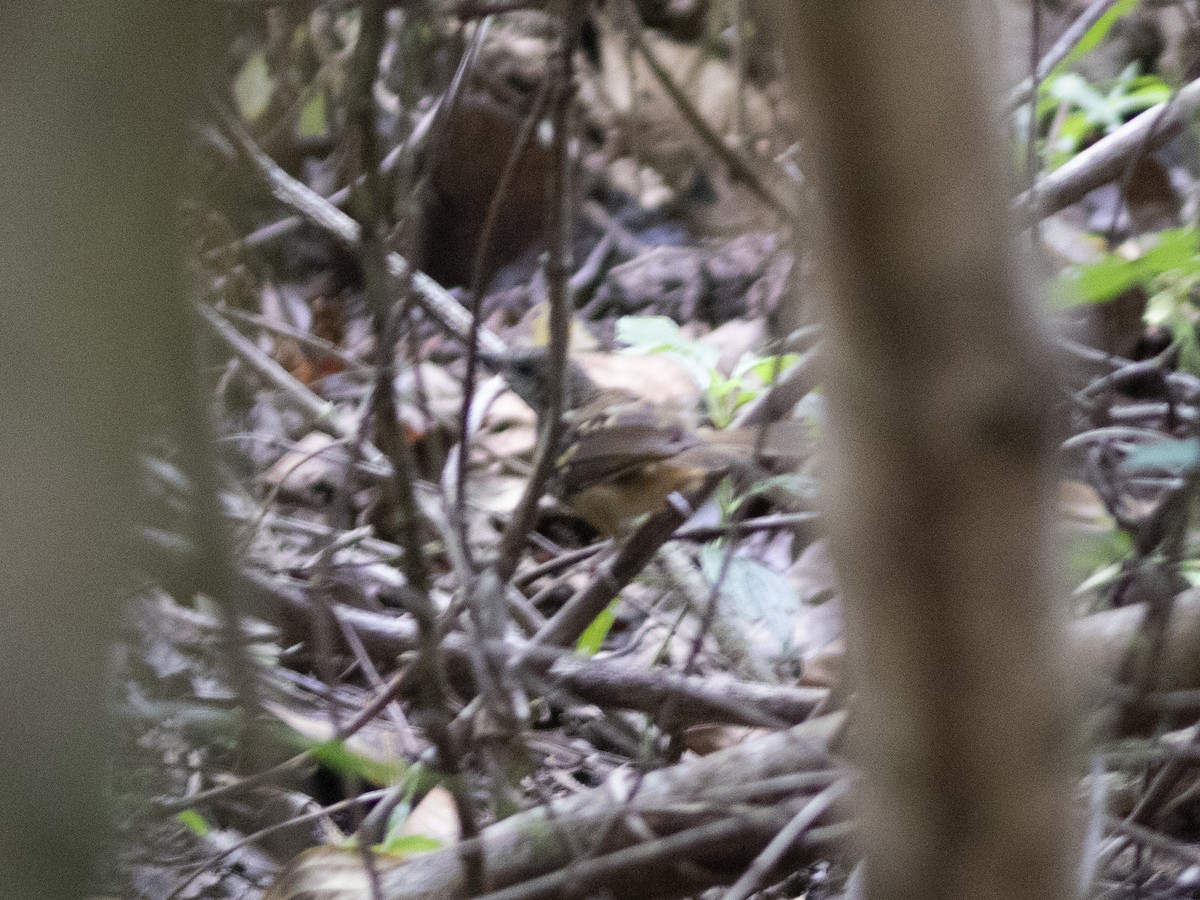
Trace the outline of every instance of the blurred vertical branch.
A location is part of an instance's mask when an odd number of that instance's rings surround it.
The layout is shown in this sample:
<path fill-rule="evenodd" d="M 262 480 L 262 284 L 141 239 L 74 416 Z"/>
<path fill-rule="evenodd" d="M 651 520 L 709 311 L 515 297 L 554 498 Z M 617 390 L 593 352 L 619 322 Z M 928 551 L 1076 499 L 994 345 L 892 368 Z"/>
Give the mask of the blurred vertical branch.
<path fill-rule="evenodd" d="M 94 852 L 104 837 L 105 663 L 121 597 L 132 587 L 129 526 L 136 515 L 131 464 L 134 441 L 151 411 L 189 421 L 184 438 L 204 433 L 188 397 L 191 358 L 172 204 L 178 188 L 188 69 L 198 35 L 186 24 L 190 14 L 152 3 L 68 3 L 11 7 L 0 35 L 0 158 L 5 159 L 0 181 L 0 272 L 4 272 L 4 418 L 0 428 L 0 453 L 7 476 L 0 502 L 0 554 L 6 574 L 0 617 L 0 656 L 6 665 L 0 695 L 7 722 L 0 752 L 6 787 L 0 810 L 0 865 L 8 898 L 68 897 L 85 895 L 95 868 Z"/>
<path fill-rule="evenodd" d="M 1057 618 L 1052 611 L 1047 468 L 1050 374 L 1032 316 L 1014 276 L 1004 223 L 997 137 L 969 38 L 970 5 L 863 0 L 850 4 L 776 4 L 774 11 L 796 92 L 807 104 L 805 127 L 828 223 L 825 263 L 834 286 L 826 374 L 830 406 L 831 530 L 844 586 L 856 688 L 856 750 L 868 777 L 864 828 L 868 898 L 1048 898 L 1068 896 L 1068 815 L 1062 678 L 1056 668 Z"/>

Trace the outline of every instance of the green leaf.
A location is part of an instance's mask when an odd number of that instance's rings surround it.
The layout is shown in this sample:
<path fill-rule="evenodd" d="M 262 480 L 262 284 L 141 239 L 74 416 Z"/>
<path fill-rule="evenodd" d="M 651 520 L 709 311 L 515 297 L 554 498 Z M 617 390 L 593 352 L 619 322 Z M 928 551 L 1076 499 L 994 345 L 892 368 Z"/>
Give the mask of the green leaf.
<path fill-rule="evenodd" d="M 1192 588 L 1200 585 L 1200 560 L 1191 559 L 1181 561 L 1179 568 L 1179 572 Z"/>
<path fill-rule="evenodd" d="M 247 121 L 254 121 L 261 116 L 269 104 L 274 88 L 274 82 L 270 75 L 264 50 L 257 50 L 248 58 L 235 78 L 233 85 L 234 99 L 241 117 Z"/>
<path fill-rule="evenodd" d="M 1152 470 L 1189 471 L 1200 465 L 1200 439 L 1189 438 L 1187 439 L 1167 439 L 1140 447 L 1131 452 L 1122 463 L 1121 468 L 1129 472 Z"/>
<path fill-rule="evenodd" d="M 403 776 L 405 769 L 397 763 L 385 762 L 369 758 L 348 748 L 344 741 L 332 740 L 328 741 L 309 743 L 308 748 L 315 758 L 324 765 L 345 776 L 356 777 L 373 784 L 385 785 L 394 784 Z"/>
<path fill-rule="evenodd" d="M 718 428 L 722 428 L 729 425 L 738 405 L 737 396 L 739 392 L 739 386 L 737 381 L 733 379 L 727 379 L 715 370 L 705 393 L 705 405 L 708 416 Z"/>
<path fill-rule="evenodd" d="M 1058 66 L 1069 65 L 1094 48 L 1103 41 L 1115 23 L 1123 16 L 1129 13 L 1139 5 L 1140 0 L 1118 0 L 1091 28 L 1087 30 L 1079 42 Z"/>
<path fill-rule="evenodd" d="M 793 614 L 800 608 L 799 596 L 795 588 L 785 576 L 753 559 L 735 555 L 729 561 L 722 584 L 721 592 L 728 605 L 725 609 L 744 621 L 760 621 L 772 632 L 778 636 L 791 635 Z M 699 555 L 702 571 L 709 584 L 714 583 L 721 573 L 725 551 L 719 541 L 703 546 Z"/>
<path fill-rule="evenodd" d="M 1125 92 L 1118 96 L 1113 96 L 1111 100 L 1114 109 L 1122 120 L 1132 114 L 1140 112 L 1170 99 L 1172 91 L 1169 85 L 1157 78 L 1152 77 L 1141 77 L 1131 84 Z"/>
<path fill-rule="evenodd" d="M 763 478 L 756 479 L 747 489 L 738 495 L 727 512 L 732 513 L 741 505 L 754 497 L 766 495 L 777 499 L 782 495 L 791 498 L 797 503 L 811 498 L 813 494 L 813 482 L 812 477 L 795 473 L 782 473 Z"/>
<path fill-rule="evenodd" d="M 1186 227 L 1161 232 L 1155 245 L 1136 259 L 1130 260 L 1112 252 L 1096 262 L 1067 268 L 1059 277 L 1052 291 L 1056 301 L 1065 306 L 1109 300 L 1136 285 L 1143 284 L 1168 271 L 1194 263 L 1197 252 L 1197 234 L 1193 227 Z"/>
<path fill-rule="evenodd" d="M 1067 73 L 1054 79 L 1048 89 L 1051 96 L 1082 111 L 1088 121 L 1098 125 L 1106 125 L 1113 121 L 1115 116 L 1110 99 L 1094 87 L 1081 76 L 1075 73 Z"/>
<path fill-rule="evenodd" d="M 418 791 L 432 787 L 431 783 L 436 783 L 423 763 L 418 762 L 411 765 L 395 788 L 401 796 L 395 807 L 390 813 L 382 845 L 387 848 L 400 838 L 402 830 L 413 810 L 413 801 Z"/>
<path fill-rule="evenodd" d="M 1073 582 L 1080 582 L 1073 592 L 1074 596 L 1079 597 L 1111 583 L 1120 574 L 1122 562 L 1132 554 L 1132 541 L 1127 533 L 1119 530 L 1111 523 L 1094 522 L 1085 524 L 1067 524 L 1061 529 L 1063 557 L 1068 578 Z"/>
<path fill-rule="evenodd" d="M 687 337 L 673 320 L 660 316 L 627 316 L 617 320 L 617 337 L 620 342 L 630 345 L 626 352 L 645 353 L 670 353 L 682 362 L 703 390 L 707 389 L 717 372 L 716 367 L 719 360 L 719 352 L 715 347 L 700 343 Z"/>
<path fill-rule="evenodd" d="M 210 833 L 211 827 L 201 814 L 192 809 L 188 809 L 180 812 L 175 815 L 175 819 L 199 837 L 204 838 Z"/>
<path fill-rule="evenodd" d="M 591 622 L 578 639 L 575 647 L 576 651 L 586 656 L 594 656 L 600 649 L 604 641 L 610 632 L 615 622 L 617 609 L 619 604 L 619 598 L 616 598 Z"/>
<path fill-rule="evenodd" d="M 762 381 L 764 385 L 770 385 L 774 379 L 793 366 L 801 357 L 797 354 L 785 354 L 781 356 L 770 356 L 754 360 L 748 370 Z"/>
<path fill-rule="evenodd" d="M 422 835 L 403 835 L 394 837 L 376 847 L 379 852 L 402 856 L 415 856 L 438 851 L 442 846 L 442 841 Z"/>
<path fill-rule="evenodd" d="M 620 342 L 646 352 L 685 348 L 694 343 L 683 334 L 679 325 L 666 316 L 626 316 L 618 319 L 616 323 L 616 338 Z"/>
<path fill-rule="evenodd" d="M 319 89 L 304 105 L 300 114 L 297 130 L 300 137 L 323 137 L 327 135 L 328 127 L 325 92 Z"/>
<path fill-rule="evenodd" d="M 1140 74 L 1129 83 L 1127 93 L 1133 95 L 1156 96 L 1156 102 L 1162 102 L 1169 98 L 1172 88 L 1164 79 L 1157 75 L 1151 74 Z"/>

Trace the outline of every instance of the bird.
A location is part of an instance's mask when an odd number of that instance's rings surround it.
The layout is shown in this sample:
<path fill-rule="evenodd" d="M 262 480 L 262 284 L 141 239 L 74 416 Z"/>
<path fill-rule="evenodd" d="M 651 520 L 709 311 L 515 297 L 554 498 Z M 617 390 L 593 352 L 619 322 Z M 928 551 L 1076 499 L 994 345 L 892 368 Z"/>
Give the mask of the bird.
<path fill-rule="evenodd" d="M 581 518 L 606 536 L 626 536 L 644 515 L 663 509 L 672 494 L 696 488 L 712 473 L 736 469 L 754 470 L 758 435 L 754 428 L 713 429 L 698 427 L 696 413 L 677 404 L 650 402 L 623 388 L 600 387 L 576 361 L 568 358 L 563 374 L 563 426 L 549 491 Z M 496 355 L 491 361 L 513 391 L 533 409 L 541 422 L 549 405 L 550 357 L 545 347 L 533 347 Z M 769 458 L 796 461 L 809 454 L 812 436 L 789 428 L 790 434 L 767 433 L 763 445 Z M 784 426 L 803 423 L 777 423 L 772 429 Z"/>

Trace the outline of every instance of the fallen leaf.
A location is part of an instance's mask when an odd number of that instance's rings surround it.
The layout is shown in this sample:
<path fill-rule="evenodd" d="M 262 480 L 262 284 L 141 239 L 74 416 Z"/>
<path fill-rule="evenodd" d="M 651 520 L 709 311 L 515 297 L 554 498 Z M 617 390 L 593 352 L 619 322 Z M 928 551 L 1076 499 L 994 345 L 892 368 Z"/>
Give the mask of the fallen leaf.
<path fill-rule="evenodd" d="M 274 881 L 262 900 L 360 900 L 371 895 L 371 883 L 358 851 L 327 847 L 318 847 L 304 852 L 290 862 Z M 374 862 L 378 870 L 386 871 L 397 867 L 404 862 L 376 853 Z"/>
<path fill-rule="evenodd" d="M 701 756 L 708 755 L 742 743 L 750 739 L 767 734 L 768 730 L 744 726 L 718 725 L 700 725 L 687 728 L 684 733 L 684 743 L 686 747 Z"/>
<path fill-rule="evenodd" d="M 336 439 L 322 432 L 311 432 L 296 443 L 294 447 L 283 454 L 262 476 L 263 481 L 271 487 L 301 498 L 311 498 L 316 491 L 330 492 L 335 490 L 342 481 L 347 460 L 343 448 Z"/>
<path fill-rule="evenodd" d="M 457 844 L 461 838 L 460 821 L 453 795 L 444 787 L 438 785 L 431 789 L 412 811 L 399 831 L 400 836 L 422 836 L 435 839 L 443 846 Z"/>

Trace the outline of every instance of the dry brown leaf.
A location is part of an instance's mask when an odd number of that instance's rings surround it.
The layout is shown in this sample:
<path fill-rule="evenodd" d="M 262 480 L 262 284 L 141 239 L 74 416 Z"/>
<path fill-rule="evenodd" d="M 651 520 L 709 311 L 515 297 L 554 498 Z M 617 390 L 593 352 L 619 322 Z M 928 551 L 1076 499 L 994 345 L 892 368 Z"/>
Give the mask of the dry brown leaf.
<path fill-rule="evenodd" d="M 263 900 L 360 900 L 371 895 L 371 885 L 359 852 L 318 846 L 293 859 L 275 880 L 264 896 Z M 374 862 L 378 870 L 385 871 L 399 867 L 403 862 L 376 853 Z"/>
<path fill-rule="evenodd" d="M 294 447 L 282 455 L 262 476 L 263 481 L 268 485 L 294 496 L 307 497 L 317 490 L 335 490 L 343 479 L 346 461 L 344 452 L 335 438 L 321 432 L 311 432 L 300 440 Z"/>
<path fill-rule="evenodd" d="M 1058 482 L 1058 506 L 1060 515 L 1069 522 L 1092 525 L 1101 525 L 1107 528 L 1112 527 L 1113 523 L 1101 498 L 1092 487 L 1082 482 L 1064 479 Z"/>
<path fill-rule="evenodd" d="M 527 479 L 521 476 L 490 474 L 472 480 L 469 495 L 472 507 L 482 513 L 505 516 L 513 511 L 524 491 Z M 490 531 L 485 531 L 487 537 L 492 537 Z"/>
<path fill-rule="evenodd" d="M 686 747 L 701 756 L 708 755 L 769 733 L 766 729 L 743 726 L 719 725 L 700 725 L 687 728 L 684 734 L 684 743 Z"/>
<path fill-rule="evenodd" d="M 761 347 L 765 334 L 766 324 L 763 320 L 734 319 L 727 321 L 699 339 L 699 343 L 715 347 L 719 354 L 717 369 L 728 376 L 738 362 L 747 354 Z"/>
<path fill-rule="evenodd" d="M 431 789 L 412 811 L 399 831 L 399 835 L 404 836 L 417 835 L 438 840 L 444 847 L 456 844 L 461 840 L 460 822 L 453 796 L 447 789 L 439 785 Z"/>
<path fill-rule="evenodd" d="M 1176 227 L 1179 223 L 1181 201 L 1171 182 L 1168 172 L 1153 155 L 1141 154 L 1136 159 L 1131 170 L 1122 181 L 1123 196 L 1135 229 L 1141 233 Z"/>
<path fill-rule="evenodd" d="M 345 741 L 346 748 L 357 755 L 395 771 L 404 771 L 410 764 L 407 757 L 403 752 L 393 730 L 369 723 Z M 325 710 L 309 713 L 288 707 L 274 701 L 264 700 L 261 706 L 301 736 L 316 743 L 323 743 L 335 738 L 335 730 Z"/>
<path fill-rule="evenodd" d="M 450 375 L 443 367 L 427 363 L 421 363 L 414 367 L 406 367 L 396 379 L 396 389 L 405 407 L 416 406 L 419 397 L 431 415 L 441 423 L 456 425 L 462 400 L 462 382 Z M 418 394 L 418 380 L 421 389 Z"/>
<path fill-rule="evenodd" d="M 547 302 L 541 301 L 531 306 L 516 328 L 522 333 L 527 329 L 532 346 L 548 346 L 550 342 L 549 317 L 549 308 Z M 598 345 L 595 338 L 583 323 L 576 318 L 571 318 L 569 325 L 568 345 L 572 353 L 595 350 Z"/>
<path fill-rule="evenodd" d="M 573 354 L 573 358 L 601 388 L 622 389 L 650 403 L 675 405 L 681 409 L 693 409 L 701 399 L 700 387 L 683 364 L 670 356 L 661 354 L 641 355 L 585 352 Z M 505 391 L 492 403 L 484 419 L 484 427 L 493 430 L 494 434 L 480 436 L 479 441 L 501 456 L 517 447 L 532 450 L 536 437 L 536 416 L 526 403 L 510 391 Z"/>
<path fill-rule="evenodd" d="M 494 459 L 507 459 L 511 457 L 528 457 L 536 446 L 537 432 L 533 422 L 482 434 L 474 442 L 473 462 L 488 462 Z"/>
<path fill-rule="evenodd" d="M 601 67 L 595 86 L 597 95 L 605 99 L 619 133 L 619 143 L 662 174 L 669 186 L 678 190 L 690 180 L 697 160 L 707 154 L 691 126 L 681 116 L 675 103 L 660 86 L 645 61 L 631 51 L 625 34 L 604 16 L 596 16 Z M 731 132 L 736 117 L 738 80 L 729 63 L 708 55 L 701 47 L 680 43 L 648 30 L 642 32 L 642 38 L 715 134 L 725 135 Z M 769 99 L 753 85 L 744 84 L 745 128 L 751 136 L 769 135 L 775 123 Z"/>
<path fill-rule="evenodd" d="M 659 209 L 674 200 L 677 195 L 665 182 L 661 174 L 649 166 L 639 164 L 633 157 L 624 156 L 612 161 L 608 166 L 607 175 L 611 186 L 631 197 L 642 209 Z"/>
<path fill-rule="evenodd" d="M 597 76 L 589 79 L 582 93 L 594 119 L 614 133 L 610 150 L 615 157 L 632 156 L 661 177 L 662 188 L 646 184 L 630 193 L 641 202 L 654 202 L 666 192 L 679 196 L 697 187 L 699 175 L 716 201 L 686 205 L 685 211 L 697 233 L 721 237 L 774 226 L 774 215 L 743 185 L 730 183 L 723 164 L 711 164 L 715 153 L 685 118 L 640 54 L 632 53 L 626 35 L 603 16 L 596 17 L 601 63 Z M 770 158 L 773 138 L 780 131 L 770 98 L 750 82 L 740 83 L 731 64 L 710 55 L 701 47 L 677 42 L 650 30 L 643 30 L 641 38 L 713 134 L 723 140 L 735 130 L 741 90 L 744 136 L 759 160 Z M 759 166 L 759 178 L 769 182 L 783 179 L 782 172 L 765 163 Z M 624 171 L 617 172 L 617 180 L 627 178 Z"/>
<path fill-rule="evenodd" d="M 804 686 L 835 688 L 844 681 L 845 643 L 840 639 L 831 642 L 819 650 L 806 655 L 800 684 Z"/>
<path fill-rule="evenodd" d="M 626 390 L 650 403 L 675 405 L 682 409 L 695 408 L 701 397 L 701 389 L 684 364 L 672 357 L 662 354 L 639 355 L 603 353 L 579 353 L 574 358 L 597 384 L 604 388 L 617 388 Z"/>
<path fill-rule="evenodd" d="M 825 540 L 821 539 L 808 544 L 788 573 L 796 585 L 800 602 L 792 616 L 791 644 L 800 650 L 805 676 L 827 655 L 827 648 L 839 642 L 843 634 L 843 620 L 839 582 L 834 563 Z"/>

